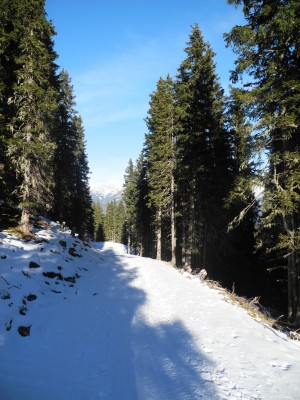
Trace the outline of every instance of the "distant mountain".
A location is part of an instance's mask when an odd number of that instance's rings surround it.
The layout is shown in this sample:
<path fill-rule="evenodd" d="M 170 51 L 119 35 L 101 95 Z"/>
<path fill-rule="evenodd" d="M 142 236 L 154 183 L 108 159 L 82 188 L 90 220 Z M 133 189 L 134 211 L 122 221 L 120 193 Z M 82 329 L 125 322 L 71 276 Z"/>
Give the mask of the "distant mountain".
<path fill-rule="evenodd" d="M 121 200 L 123 191 L 121 187 L 113 183 L 109 182 L 102 185 L 91 187 L 91 192 L 92 198 L 94 202 L 99 202 L 102 206 L 104 211 L 106 210 L 108 203 L 114 201 L 115 199 L 118 203 Z"/>

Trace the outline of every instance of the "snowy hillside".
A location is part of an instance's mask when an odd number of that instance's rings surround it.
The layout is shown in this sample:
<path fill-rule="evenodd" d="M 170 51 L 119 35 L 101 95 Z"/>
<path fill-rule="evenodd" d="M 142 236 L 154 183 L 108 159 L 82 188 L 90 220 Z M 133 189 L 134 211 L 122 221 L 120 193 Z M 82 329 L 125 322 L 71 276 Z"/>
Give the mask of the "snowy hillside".
<path fill-rule="evenodd" d="M 300 353 L 299 342 L 293 342 L 284 335 L 250 318 L 245 311 L 225 300 L 221 294 L 190 275 L 183 275 L 166 263 L 126 254 L 122 245 L 99 243 L 90 248 L 53 225 L 37 232 L 35 240 L 26 243 L 4 233 L 0 234 L 0 400 L 186 400 L 205 399 L 209 400 L 260 399 L 281 400 L 300 399 Z"/>
<path fill-rule="evenodd" d="M 99 186 L 91 187 L 91 192 L 92 198 L 94 202 L 100 202 L 100 203 L 105 211 L 106 210 L 108 203 L 114 201 L 115 199 L 118 203 L 121 199 L 122 197 L 122 188 L 114 183 L 110 182 L 108 182 L 104 184 Z"/>

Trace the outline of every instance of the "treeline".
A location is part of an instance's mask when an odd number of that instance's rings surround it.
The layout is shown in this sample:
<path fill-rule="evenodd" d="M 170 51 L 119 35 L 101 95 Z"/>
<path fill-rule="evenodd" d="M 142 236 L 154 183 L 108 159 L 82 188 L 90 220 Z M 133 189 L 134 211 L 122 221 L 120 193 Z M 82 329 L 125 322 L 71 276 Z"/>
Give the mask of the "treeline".
<path fill-rule="evenodd" d="M 231 77 L 233 84 L 229 94 L 225 96 L 216 73 L 213 50 L 203 37 L 198 25 L 194 25 L 185 49 L 186 57 L 179 66 L 176 77 L 159 78 L 155 91 L 151 94 L 146 124 L 148 128 L 142 152 L 135 165 L 131 160 L 125 173 L 124 196 L 126 207 L 126 235 L 128 243 L 139 249 L 140 254 L 169 261 L 178 266 L 194 270 L 206 268 L 208 276 L 240 294 L 251 296 L 260 296 L 263 303 L 285 314 L 291 324 L 300 326 L 300 154 L 299 150 L 300 92 L 299 45 L 300 1 L 276 0 L 272 2 L 229 0 L 230 5 L 242 5 L 247 25 L 234 27 L 225 37 L 227 45 L 232 47 L 237 57 Z"/>
<path fill-rule="evenodd" d="M 65 223 L 75 230 L 93 233 L 93 211 L 88 179 L 89 171 L 85 148 L 83 122 L 75 109 L 75 102 L 71 82 L 67 72 L 59 69 L 55 62 L 57 58 L 52 38 L 55 34 L 54 27 L 47 18 L 44 0 L 0 0 L 0 187 L 1 215 L 8 214 L 18 207 L 21 211 L 20 226 L 24 234 L 30 234 L 30 216 L 40 213 Z"/>
<path fill-rule="evenodd" d="M 101 205 L 98 201 L 93 204 L 94 212 L 95 229 L 94 234 L 95 241 L 99 242 L 102 241 L 111 241 L 117 243 L 125 243 L 126 237 L 126 212 L 124 203 L 122 199 L 118 202 L 114 200 L 108 203 L 105 213 Z"/>

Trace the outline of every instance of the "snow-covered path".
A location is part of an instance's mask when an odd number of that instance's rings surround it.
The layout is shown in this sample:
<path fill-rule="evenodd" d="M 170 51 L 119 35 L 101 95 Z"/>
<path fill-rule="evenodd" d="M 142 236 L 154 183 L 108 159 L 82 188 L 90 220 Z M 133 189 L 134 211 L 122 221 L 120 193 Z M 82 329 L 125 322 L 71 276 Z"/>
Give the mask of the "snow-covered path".
<path fill-rule="evenodd" d="M 80 277 L 74 286 L 58 280 L 46 283 L 51 289 L 46 295 L 45 282 L 36 278 L 35 283 L 24 274 L 8 273 L 0 275 L 15 288 L 22 280 L 23 296 L 29 291 L 39 293 L 36 301 L 30 303 L 27 314 L 14 317 L 12 329 L 8 331 L 2 328 L 11 318 L 9 310 L 0 303 L 4 313 L 0 323 L 0 400 L 126 400 L 261 399 L 283 400 L 300 399 L 300 349 L 298 345 L 277 332 L 251 319 L 245 311 L 225 301 L 221 294 L 194 279 L 189 279 L 165 263 L 125 254 L 122 246 L 106 243 L 93 250 L 82 249 L 80 258 L 58 258 L 64 256 L 57 241 L 63 238 L 70 246 L 72 239 L 61 233 L 52 247 L 51 258 L 46 244 L 39 258 L 44 269 L 60 264 L 62 272 L 72 265 L 73 270 L 79 272 Z M 22 321 L 32 325 L 30 336 L 22 338 L 18 333 L 16 325 Z M 18 262 L 34 255 L 34 245 L 23 245 Z M 20 291 L 13 289 L 11 296 L 11 301 Z M 5 260 L 8 266 L 9 255 Z"/>

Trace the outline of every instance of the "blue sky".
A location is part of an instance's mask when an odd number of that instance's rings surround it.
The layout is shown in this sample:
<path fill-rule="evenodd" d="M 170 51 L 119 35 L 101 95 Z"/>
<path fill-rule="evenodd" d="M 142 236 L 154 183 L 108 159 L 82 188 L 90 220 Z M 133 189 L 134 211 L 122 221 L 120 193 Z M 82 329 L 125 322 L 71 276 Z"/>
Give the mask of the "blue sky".
<path fill-rule="evenodd" d="M 143 147 L 144 135 L 147 130 L 144 119 L 147 115 L 150 93 L 154 91 L 159 78 L 169 74 L 174 77 L 180 64 L 185 58 L 184 49 L 193 24 L 198 23 L 206 41 L 210 42 L 213 49 L 217 54 L 215 59 L 221 84 L 226 89 L 229 82 L 229 71 L 233 68 L 234 56 L 230 49 L 226 49 L 222 34 L 229 31 L 234 25 L 243 23 L 242 11 L 227 4 L 226 0 L 63 0 L 46 0 L 46 9 L 49 19 L 53 20 L 57 34 L 54 38 L 55 48 L 59 56 L 57 63 L 69 72 L 73 85 L 77 104 L 76 108 L 83 119 L 85 129 L 87 153 L 91 172 L 90 182 L 93 187 L 108 181 L 114 181 L 122 185 L 124 172 L 130 158 L 135 161 Z"/>

